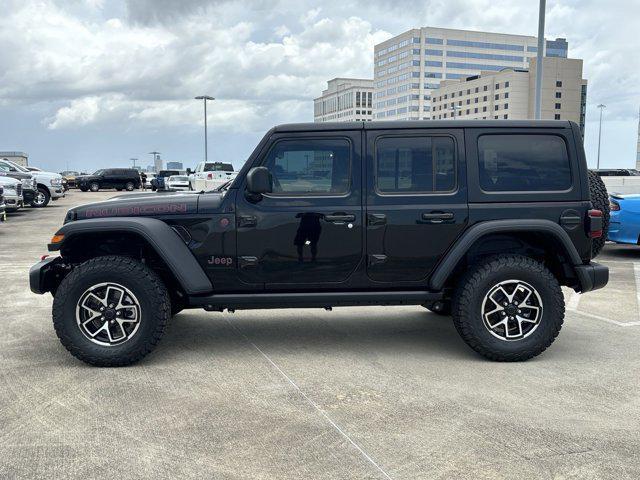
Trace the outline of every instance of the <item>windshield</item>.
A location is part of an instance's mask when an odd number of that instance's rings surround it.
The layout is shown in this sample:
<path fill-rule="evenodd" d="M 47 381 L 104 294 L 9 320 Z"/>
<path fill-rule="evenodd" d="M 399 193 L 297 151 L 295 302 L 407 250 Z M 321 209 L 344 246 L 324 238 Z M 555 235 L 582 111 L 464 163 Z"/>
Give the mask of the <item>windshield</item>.
<path fill-rule="evenodd" d="M 32 173 L 28 169 L 22 166 L 10 161 L 7 162 L 12 165 L 14 167 L 19 171 L 25 173 Z"/>

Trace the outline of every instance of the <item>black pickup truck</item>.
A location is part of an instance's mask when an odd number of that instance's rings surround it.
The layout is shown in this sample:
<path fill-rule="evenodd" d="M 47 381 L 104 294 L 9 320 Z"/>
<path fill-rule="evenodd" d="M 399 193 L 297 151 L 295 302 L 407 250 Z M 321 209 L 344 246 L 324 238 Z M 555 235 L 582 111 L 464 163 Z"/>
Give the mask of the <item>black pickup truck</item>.
<path fill-rule="evenodd" d="M 602 236 L 604 213 L 592 205 L 587 167 L 578 125 L 564 121 L 430 121 L 282 125 L 269 131 L 250 156 L 237 178 L 218 191 L 185 193 L 168 196 L 131 195 L 71 209 L 49 245 L 49 251 L 61 253 L 31 267 L 30 286 L 34 293 L 53 293 L 53 325 L 63 345 L 76 357 L 98 366 L 120 366 L 138 361 L 156 346 L 172 315 L 184 308 L 201 308 L 211 311 L 272 308 L 324 308 L 367 305 L 422 305 L 436 313 L 452 315 L 456 328 L 468 345 L 489 359 L 501 361 L 525 360 L 541 353 L 554 341 L 564 321 L 563 285 L 582 293 L 603 287 L 608 281 L 608 268 L 591 261 L 594 240 Z"/>

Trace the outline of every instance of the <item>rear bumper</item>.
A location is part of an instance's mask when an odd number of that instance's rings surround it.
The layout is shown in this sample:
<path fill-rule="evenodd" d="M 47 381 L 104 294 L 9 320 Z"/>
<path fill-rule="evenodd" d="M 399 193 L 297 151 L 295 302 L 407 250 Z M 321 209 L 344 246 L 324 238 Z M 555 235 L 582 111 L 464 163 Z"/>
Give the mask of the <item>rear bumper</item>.
<path fill-rule="evenodd" d="M 589 264 L 576 266 L 575 269 L 580 285 L 580 291 L 583 293 L 602 288 L 608 283 L 609 275 L 609 268 L 595 262 L 590 262 Z"/>

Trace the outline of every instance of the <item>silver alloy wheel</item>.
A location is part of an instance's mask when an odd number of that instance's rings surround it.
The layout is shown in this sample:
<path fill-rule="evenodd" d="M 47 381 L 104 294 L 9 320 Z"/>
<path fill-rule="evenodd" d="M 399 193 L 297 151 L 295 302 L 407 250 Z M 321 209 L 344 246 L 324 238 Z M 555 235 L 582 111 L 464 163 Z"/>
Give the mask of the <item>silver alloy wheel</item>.
<path fill-rule="evenodd" d="M 90 186 L 90 190 L 93 192 L 97 192 L 99 189 L 99 184 L 95 183 L 92 183 Z"/>
<path fill-rule="evenodd" d="M 492 335 L 504 341 L 512 341 L 524 339 L 533 333 L 539 325 L 543 314 L 543 305 L 540 295 L 534 287 L 524 281 L 512 279 L 501 282 L 491 288 L 484 297 L 481 308 L 483 324 Z"/>
<path fill-rule="evenodd" d="M 140 304 L 132 292 L 125 287 L 115 283 L 100 283 L 89 288 L 81 295 L 76 307 L 76 319 L 78 326 L 85 337 L 94 343 L 104 346 L 114 346 L 119 345 L 131 339 L 136 333 L 140 325 L 141 311 Z"/>
<path fill-rule="evenodd" d="M 35 195 L 34 203 L 39 206 L 43 205 L 45 203 L 46 199 L 46 197 L 43 192 L 39 190 L 36 196 Z"/>

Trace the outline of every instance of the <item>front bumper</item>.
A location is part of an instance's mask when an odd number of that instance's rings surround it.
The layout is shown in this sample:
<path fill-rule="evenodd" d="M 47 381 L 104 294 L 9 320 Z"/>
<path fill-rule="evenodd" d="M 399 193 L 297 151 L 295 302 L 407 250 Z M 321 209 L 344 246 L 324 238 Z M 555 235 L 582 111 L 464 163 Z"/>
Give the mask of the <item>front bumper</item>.
<path fill-rule="evenodd" d="M 50 189 L 50 194 L 52 199 L 54 200 L 65 197 L 65 193 L 64 190 L 61 185 L 56 185 L 58 186 L 51 186 Z"/>
<path fill-rule="evenodd" d="M 590 264 L 575 266 L 575 270 L 579 281 L 581 294 L 583 293 L 603 288 L 608 283 L 609 275 L 609 270 L 606 266 L 593 262 L 588 263 Z"/>
<path fill-rule="evenodd" d="M 31 267 L 29 271 L 29 278 L 30 288 L 33 293 L 42 294 L 52 291 L 53 292 L 64 276 L 64 268 L 61 257 L 47 257 Z"/>
<path fill-rule="evenodd" d="M 5 190 L 4 200 L 5 198 L 5 205 L 6 211 L 14 211 L 24 206 L 23 196 L 11 195 L 7 195 Z"/>

